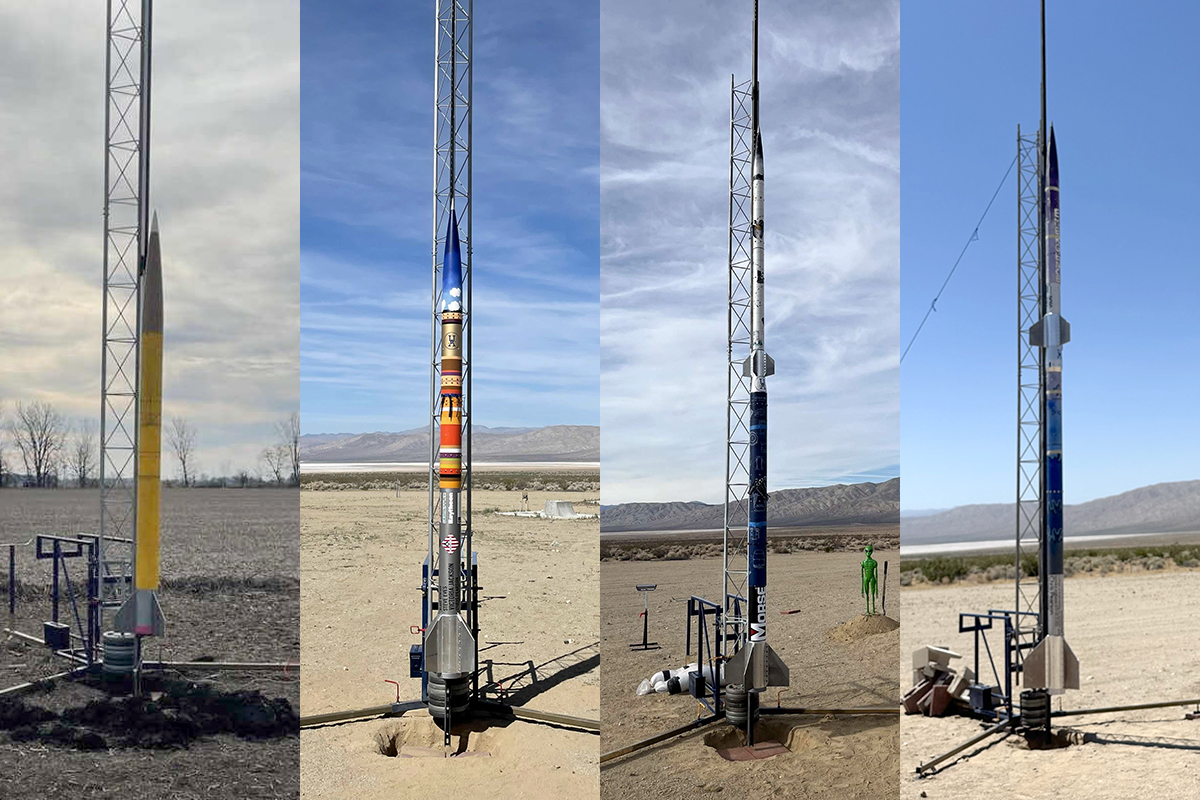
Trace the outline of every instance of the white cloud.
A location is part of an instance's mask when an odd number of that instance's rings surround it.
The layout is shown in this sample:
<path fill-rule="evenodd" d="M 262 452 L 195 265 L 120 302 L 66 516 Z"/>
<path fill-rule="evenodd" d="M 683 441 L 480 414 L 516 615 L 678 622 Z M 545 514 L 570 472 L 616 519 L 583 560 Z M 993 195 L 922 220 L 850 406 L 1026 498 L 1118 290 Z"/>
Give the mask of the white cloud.
<path fill-rule="evenodd" d="M 730 73 L 750 77 L 750 7 L 700 1 L 680 15 L 676 3 L 607 1 L 602 18 L 601 124 L 602 128 L 602 417 L 604 501 L 720 499 L 724 459 L 726 239 Z M 899 4 L 862 1 L 814 8 L 812 3 L 773 3 L 763 8 L 760 74 L 766 171 L 767 287 L 767 347 L 779 371 L 770 383 L 772 487 L 814 485 L 871 473 L 894 473 L 899 460 Z"/>
<path fill-rule="evenodd" d="M 274 439 L 273 423 L 298 407 L 299 25 L 297 4 L 283 0 L 255 3 L 216 0 L 202 4 L 159 4 L 155 11 L 151 203 L 159 213 L 164 262 L 165 336 L 164 415 L 186 415 L 199 430 L 197 458 L 203 469 L 215 472 L 223 462 L 251 468 L 263 446 Z M 0 193 L 0 271 L 7 289 L 0 297 L 0 342 L 5 356 L 0 374 L 0 400 L 52 400 L 69 418 L 95 418 L 99 407 L 104 113 L 105 11 L 104 4 L 46 0 L 0 10 L 6 45 L 0 53 L 0 151 L 9 156 Z"/>

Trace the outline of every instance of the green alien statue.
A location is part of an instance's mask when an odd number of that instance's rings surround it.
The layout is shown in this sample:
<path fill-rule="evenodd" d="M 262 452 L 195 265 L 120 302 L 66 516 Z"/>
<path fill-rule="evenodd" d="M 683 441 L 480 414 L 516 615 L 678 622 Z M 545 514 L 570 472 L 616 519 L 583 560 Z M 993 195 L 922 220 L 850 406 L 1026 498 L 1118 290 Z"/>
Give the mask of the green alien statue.
<path fill-rule="evenodd" d="M 865 549 L 866 558 L 861 563 L 862 596 L 866 597 L 867 609 L 867 615 L 876 615 L 876 610 L 875 606 L 878 589 L 877 569 L 878 564 L 872 557 L 873 545 L 867 545 Z"/>

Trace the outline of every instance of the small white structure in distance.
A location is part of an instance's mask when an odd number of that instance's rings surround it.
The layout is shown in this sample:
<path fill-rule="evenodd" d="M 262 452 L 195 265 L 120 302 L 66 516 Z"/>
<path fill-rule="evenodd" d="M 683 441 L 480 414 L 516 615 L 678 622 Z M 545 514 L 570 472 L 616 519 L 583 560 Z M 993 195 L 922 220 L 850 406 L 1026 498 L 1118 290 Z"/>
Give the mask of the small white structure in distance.
<path fill-rule="evenodd" d="M 509 516 L 554 519 L 586 519 L 597 518 L 597 514 L 579 514 L 574 511 L 573 502 L 561 500 L 547 500 L 543 511 L 520 511 L 498 512 L 503 515 Z"/>

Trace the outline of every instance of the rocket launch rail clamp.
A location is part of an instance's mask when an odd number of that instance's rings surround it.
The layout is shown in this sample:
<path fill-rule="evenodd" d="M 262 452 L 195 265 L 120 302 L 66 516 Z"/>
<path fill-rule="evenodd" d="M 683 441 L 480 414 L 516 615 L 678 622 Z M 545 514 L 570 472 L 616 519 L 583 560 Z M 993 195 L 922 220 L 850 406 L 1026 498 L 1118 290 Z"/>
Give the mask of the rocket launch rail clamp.
<path fill-rule="evenodd" d="M 641 643 L 632 643 L 628 646 L 632 649 L 642 650 L 660 649 L 660 645 L 656 642 L 648 642 L 648 596 L 650 592 L 656 591 L 658 584 L 638 584 L 635 589 L 642 594 L 644 601 L 644 609 L 641 615 L 643 624 L 643 635 Z"/>
<path fill-rule="evenodd" d="M 704 598 L 693 596 L 687 600 L 687 628 L 685 642 L 685 655 L 692 656 L 692 627 L 695 619 L 696 637 L 695 635 L 697 671 L 691 675 L 689 693 L 712 714 L 718 714 L 722 707 L 721 682 L 723 663 L 723 615 L 721 606 Z M 705 679 L 705 668 L 708 664 L 712 666 L 711 675 L 717 679 L 710 681 Z M 710 630 L 708 622 L 712 621 Z"/>

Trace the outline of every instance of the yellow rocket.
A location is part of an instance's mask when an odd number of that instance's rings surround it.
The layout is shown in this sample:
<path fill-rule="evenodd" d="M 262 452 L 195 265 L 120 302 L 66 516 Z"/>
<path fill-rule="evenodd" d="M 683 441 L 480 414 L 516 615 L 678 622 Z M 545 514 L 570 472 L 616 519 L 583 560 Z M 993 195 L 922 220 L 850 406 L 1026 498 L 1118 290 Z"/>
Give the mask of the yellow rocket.
<path fill-rule="evenodd" d="M 162 636 L 165 631 L 165 621 L 157 597 L 160 575 L 162 383 L 163 365 L 163 308 L 161 254 L 156 213 L 152 222 L 142 274 L 142 306 L 140 324 L 140 379 L 138 403 L 137 512 L 133 550 L 134 560 L 133 593 L 117 613 L 113 624 L 116 630 L 142 636 Z"/>

